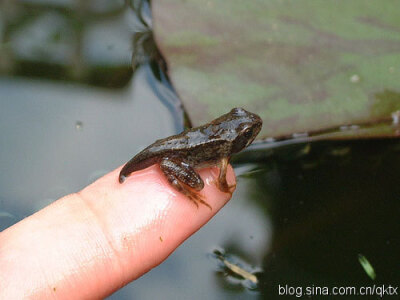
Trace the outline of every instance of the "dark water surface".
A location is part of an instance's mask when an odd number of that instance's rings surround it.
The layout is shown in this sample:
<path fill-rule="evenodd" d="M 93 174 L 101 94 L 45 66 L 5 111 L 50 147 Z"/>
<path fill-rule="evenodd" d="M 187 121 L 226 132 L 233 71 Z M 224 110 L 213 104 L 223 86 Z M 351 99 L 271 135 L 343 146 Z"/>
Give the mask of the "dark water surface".
<path fill-rule="evenodd" d="M 82 7 L 67 1 L 12 1 L 1 7 L 0 90 L 0 230 L 3 230 L 62 196 L 77 191 L 128 160 L 135 153 L 155 140 L 182 131 L 183 116 L 176 96 L 162 73 L 164 67 L 151 39 L 151 20 L 147 1 L 92 1 Z M 396 140 L 372 140 L 352 142 L 322 142 L 281 147 L 277 149 L 250 151 L 236 160 L 235 169 L 238 175 L 238 185 L 232 199 L 218 215 L 180 247 L 160 266 L 108 298 L 117 299 L 278 299 L 279 288 L 305 293 L 308 287 L 315 295 L 317 287 L 390 285 L 399 286 L 400 248 L 400 143 Z"/>
<path fill-rule="evenodd" d="M 332 287 L 355 287 L 400 285 L 400 188 L 399 181 L 400 159 L 400 142 L 396 140 L 371 140 L 369 141 L 335 142 L 322 142 L 284 147 L 277 150 L 257 166 L 258 171 L 253 171 L 249 183 L 252 196 L 247 200 L 257 204 L 271 224 L 271 243 L 268 250 L 264 249 L 260 290 L 266 295 L 277 295 L 279 286 L 300 287 L 304 295 L 307 288 L 316 296 L 315 287 L 328 287 L 330 293 Z M 369 274 L 361 265 L 362 258 L 366 259 L 373 269 Z"/>

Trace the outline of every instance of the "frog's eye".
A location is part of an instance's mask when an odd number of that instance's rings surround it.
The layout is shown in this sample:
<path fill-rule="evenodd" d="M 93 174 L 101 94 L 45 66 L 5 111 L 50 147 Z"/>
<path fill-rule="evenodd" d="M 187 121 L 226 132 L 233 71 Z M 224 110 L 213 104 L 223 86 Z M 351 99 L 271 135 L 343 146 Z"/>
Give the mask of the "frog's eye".
<path fill-rule="evenodd" d="M 253 129 L 251 127 L 247 127 L 249 128 L 246 128 L 243 134 L 247 140 L 248 139 L 251 138 L 253 134 Z"/>
<path fill-rule="evenodd" d="M 241 130 L 240 133 L 234 141 L 232 149 L 232 152 L 235 153 L 240 151 L 251 143 L 253 139 L 253 128 L 251 127 L 246 127 Z"/>

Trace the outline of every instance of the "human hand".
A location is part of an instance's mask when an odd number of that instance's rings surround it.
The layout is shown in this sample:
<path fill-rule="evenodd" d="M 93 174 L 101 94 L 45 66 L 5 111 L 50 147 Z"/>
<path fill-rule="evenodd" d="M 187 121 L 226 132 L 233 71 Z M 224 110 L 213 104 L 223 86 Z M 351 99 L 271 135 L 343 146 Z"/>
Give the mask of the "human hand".
<path fill-rule="evenodd" d="M 199 171 L 205 183 L 202 193 L 213 210 L 201 204 L 197 209 L 195 204 L 171 187 L 156 165 L 142 171 L 133 173 L 122 185 L 118 181 L 119 168 L 109 173 L 81 191 L 61 198 L 45 208 L 0 233 L 0 299 L 36 298 L 40 299 L 55 298 L 60 299 L 103 298 L 152 269 L 166 259 L 179 245 L 202 226 L 225 205 L 231 194 L 220 192 L 213 181 L 218 175 L 217 167 L 205 169 Z M 235 184 L 233 169 L 229 166 L 227 176 L 228 184 Z"/>

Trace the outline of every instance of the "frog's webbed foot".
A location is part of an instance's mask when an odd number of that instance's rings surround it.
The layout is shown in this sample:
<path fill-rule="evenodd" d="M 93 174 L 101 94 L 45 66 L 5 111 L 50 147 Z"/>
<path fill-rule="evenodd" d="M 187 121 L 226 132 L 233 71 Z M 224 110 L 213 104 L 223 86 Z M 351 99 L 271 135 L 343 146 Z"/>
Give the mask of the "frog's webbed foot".
<path fill-rule="evenodd" d="M 227 158 L 223 158 L 219 163 L 220 172 L 219 175 L 218 179 L 216 182 L 216 184 L 219 190 L 223 192 L 228 193 L 232 196 L 232 194 L 234 191 L 236 187 L 236 184 L 229 185 L 227 182 L 226 177 L 227 167 L 229 163 L 229 159 Z"/>
<path fill-rule="evenodd" d="M 200 203 L 212 209 L 212 208 L 204 199 L 198 192 L 203 189 L 204 183 L 200 176 L 195 171 L 190 165 L 182 161 L 177 158 L 170 158 L 168 159 L 163 159 L 160 164 L 160 168 L 167 178 L 167 179 L 174 188 L 189 198 L 198 208 Z"/>

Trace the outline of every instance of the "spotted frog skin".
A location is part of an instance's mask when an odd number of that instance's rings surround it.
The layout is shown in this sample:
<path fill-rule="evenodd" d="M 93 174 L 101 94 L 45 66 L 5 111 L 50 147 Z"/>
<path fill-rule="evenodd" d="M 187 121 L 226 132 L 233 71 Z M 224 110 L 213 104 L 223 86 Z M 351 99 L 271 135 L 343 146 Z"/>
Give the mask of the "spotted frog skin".
<path fill-rule="evenodd" d="M 232 194 L 235 185 L 231 186 L 227 184 L 226 177 L 227 167 L 231 155 L 240 151 L 250 145 L 260 131 L 262 126 L 262 119 L 257 115 L 247 111 L 242 108 L 234 108 L 228 113 L 223 115 L 209 123 L 201 126 L 183 131 L 182 133 L 158 140 L 140 152 L 124 165 L 119 176 L 119 182 L 123 183 L 130 174 L 136 171 L 144 169 L 154 164 L 159 164 L 162 171 L 172 186 L 191 200 L 198 206 L 200 202 L 211 209 L 211 207 L 203 198 L 199 193 L 204 187 L 204 183 L 196 169 L 211 166 L 219 166 L 220 172 L 216 182 L 217 186 L 221 191 Z"/>

